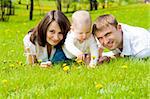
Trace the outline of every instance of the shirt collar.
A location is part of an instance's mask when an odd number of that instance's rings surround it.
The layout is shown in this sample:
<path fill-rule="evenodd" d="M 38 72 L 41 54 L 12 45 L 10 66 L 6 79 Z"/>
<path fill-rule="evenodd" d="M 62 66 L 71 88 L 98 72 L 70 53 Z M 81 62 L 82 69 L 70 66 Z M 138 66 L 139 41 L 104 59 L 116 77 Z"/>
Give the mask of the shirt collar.
<path fill-rule="evenodd" d="M 130 32 L 128 30 L 128 26 L 124 24 L 120 23 L 119 23 L 121 26 L 123 34 L 123 49 L 121 53 L 121 56 L 128 55 L 126 56 L 132 55 L 131 47 L 130 43 L 131 45 L 130 40 Z"/>

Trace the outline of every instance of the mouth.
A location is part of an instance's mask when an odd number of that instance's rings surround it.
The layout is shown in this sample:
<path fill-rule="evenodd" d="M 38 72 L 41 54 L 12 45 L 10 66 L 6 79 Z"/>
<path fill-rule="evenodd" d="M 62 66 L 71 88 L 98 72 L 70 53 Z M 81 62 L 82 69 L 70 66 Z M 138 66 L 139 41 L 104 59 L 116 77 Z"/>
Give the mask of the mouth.
<path fill-rule="evenodd" d="M 52 40 L 53 43 L 58 43 L 60 41 Z"/>
<path fill-rule="evenodd" d="M 56 45 L 60 42 L 57 40 L 49 40 L 48 42 L 53 45 Z"/>

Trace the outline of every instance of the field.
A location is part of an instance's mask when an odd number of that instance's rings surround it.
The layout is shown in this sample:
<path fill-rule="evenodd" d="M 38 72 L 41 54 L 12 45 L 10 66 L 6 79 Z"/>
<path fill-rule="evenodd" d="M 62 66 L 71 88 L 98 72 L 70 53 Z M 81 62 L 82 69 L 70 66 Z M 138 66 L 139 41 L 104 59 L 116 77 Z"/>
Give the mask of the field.
<path fill-rule="evenodd" d="M 25 6 L 21 5 L 16 5 L 15 14 L 14 16 L 11 16 L 8 22 L 0 22 L 0 83 L 0 99 L 10 98 L 11 99 L 26 99 L 31 98 L 35 99 L 39 98 L 46 99 L 44 98 L 56 99 L 60 98 L 61 99 L 107 99 L 127 99 L 148 99 L 150 96 L 150 89 L 149 85 L 150 83 L 150 59 L 145 59 L 143 60 L 127 58 L 114 59 L 109 62 L 111 63 L 106 63 L 99 65 L 94 69 L 89 69 L 84 66 L 84 64 L 73 63 L 71 62 L 66 63 L 69 67 L 69 70 L 67 72 L 63 70 L 62 66 L 64 63 L 54 64 L 53 68 L 41 68 L 37 65 L 26 65 L 23 46 L 23 38 L 29 29 L 35 26 L 41 19 L 46 12 L 41 12 L 35 9 L 33 20 L 29 22 L 29 10 L 25 10 Z M 89 11 L 92 17 L 93 23 L 97 16 L 107 13 L 110 13 L 116 16 L 119 22 L 120 22 L 136 26 L 140 26 L 150 30 L 150 4 L 133 4 L 135 5 L 130 5 L 114 7 L 105 9 L 100 9 L 96 11 Z M 65 13 L 70 20 L 72 13 Z"/>

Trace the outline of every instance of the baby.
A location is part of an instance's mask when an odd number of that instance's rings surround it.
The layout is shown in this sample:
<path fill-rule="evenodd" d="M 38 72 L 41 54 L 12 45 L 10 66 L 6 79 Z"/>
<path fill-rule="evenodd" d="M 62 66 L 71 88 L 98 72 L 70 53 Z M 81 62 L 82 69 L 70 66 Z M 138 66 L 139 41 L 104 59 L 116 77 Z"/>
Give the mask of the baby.
<path fill-rule="evenodd" d="M 76 11 L 72 16 L 72 23 L 70 32 L 68 33 L 64 44 L 64 49 L 66 49 L 66 51 L 64 51 L 67 57 L 68 58 L 70 59 L 77 58 L 77 60 L 81 60 L 85 61 L 86 54 L 88 53 L 90 56 L 90 61 L 89 65 L 90 67 L 94 67 L 97 63 L 97 62 L 99 55 L 98 46 L 96 41 L 95 38 L 91 32 L 92 28 L 92 23 L 90 15 L 87 11 L 79 10 L 81 11 Z"/>

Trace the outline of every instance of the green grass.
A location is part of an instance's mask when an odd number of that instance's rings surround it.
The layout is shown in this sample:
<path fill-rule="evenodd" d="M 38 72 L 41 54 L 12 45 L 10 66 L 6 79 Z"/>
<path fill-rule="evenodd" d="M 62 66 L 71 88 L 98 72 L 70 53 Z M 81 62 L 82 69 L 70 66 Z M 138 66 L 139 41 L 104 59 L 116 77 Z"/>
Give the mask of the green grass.
<path fill-rule="evenodd" d="M 112 98 L 116 99 L 121 98 L 148 99 L 150 96 L 149 86 L 150 80 L 149 81 L 150 73 L 149 74 L 150 66 L 150 59 L 144 60 L 131 59 L 127 58 L 114 59 L 109 63 L 105 63 L 101 65 L 94 69 L 88 69 L 83 65 L 79 65 L 75 63 L 68 63 L 70 69 L 68 73 L 63 71 L 62 66 L 61 68 L 62 63 L 53 65 L 53 68 L 41 68 L 36 65 L 33 66 L 29 65 L 25 65 L 25 57 L 23 54 L 23 41 L 22 43 L 23 38 L 29 29 L 35 26 L 40 20 L 43 16 L 39 10 L 35 10 L 34 15 L 33 21 L 28 20 L 29 9 L 28 12 L 23 5 L 16 5 L 16 12 L 14 16 L 11 16 L 9 22 L 0 22 L 0 83 L 0 99 L 9 98 L 13 98 L 17 99 L 24 98 L 22 99 L 35 98 L 43 98 L 41 99 L 50 98 L 54 99 L 60 98 L 64 99 L 73 98 L 77 99 L 81 98 L 86 99 L 102 99 Z M 150 28 L 150 5 L 141 4 L 131 5 L 118 7 L 95 11 L 90 11 L 93 21 L 100 15 L 106 13 L 110 13 L 116 16 L 119 21 L 128 24 L 143 27 L 147 29 Z M 65 15 L 68 15 L 69 20 L 72 14 L 70 13 Z"/>

